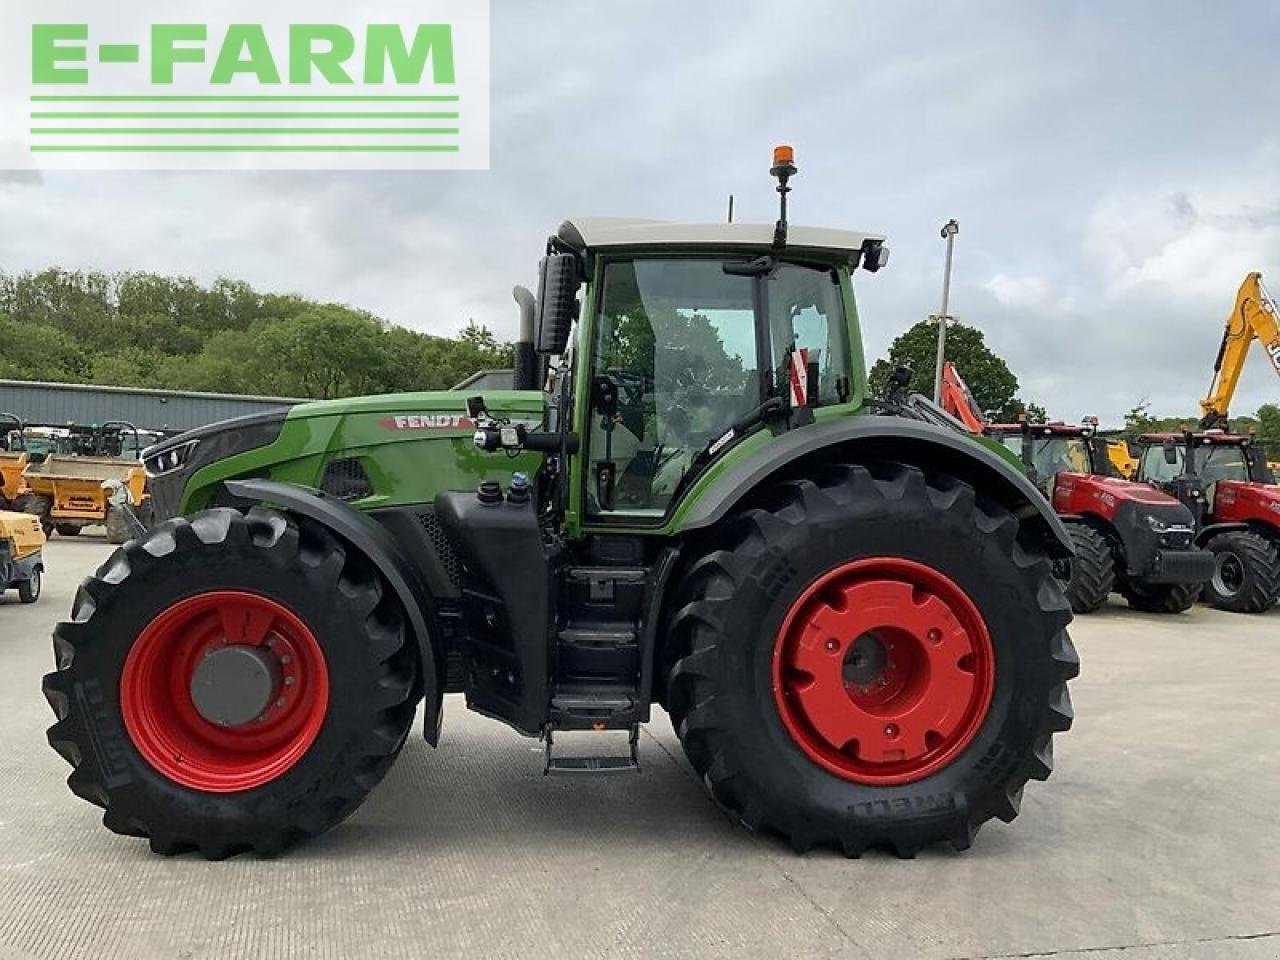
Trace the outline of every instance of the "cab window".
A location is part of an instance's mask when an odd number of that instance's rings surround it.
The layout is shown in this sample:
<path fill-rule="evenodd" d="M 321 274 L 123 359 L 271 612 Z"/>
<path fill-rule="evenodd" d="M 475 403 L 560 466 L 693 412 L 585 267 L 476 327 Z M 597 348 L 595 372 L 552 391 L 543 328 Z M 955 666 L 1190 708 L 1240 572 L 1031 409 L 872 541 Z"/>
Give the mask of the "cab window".
<path fill-rule="evenodd" d="M 788 388 L 793 355 L 801 350 L 806 400 L 813 407 L 849 398 L 849 350 L 840 288 L 834 270 L 783 263 L 766 279 L 725 273 L 723 260 L 708 258 L 642 258 L 609 262 L 604 267 L 592 354 L 585 507 L 589 516 L 624 515 L 661 519 L 701 453 L 772 394 Z M 757 333 L 757 313 L 764 318 L 768 329 Z"/>

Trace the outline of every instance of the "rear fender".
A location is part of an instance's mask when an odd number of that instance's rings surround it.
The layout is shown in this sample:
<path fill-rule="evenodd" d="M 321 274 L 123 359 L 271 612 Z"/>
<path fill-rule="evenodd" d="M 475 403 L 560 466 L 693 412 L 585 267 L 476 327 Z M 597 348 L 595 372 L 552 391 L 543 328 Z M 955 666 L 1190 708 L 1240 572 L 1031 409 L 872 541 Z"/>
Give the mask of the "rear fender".
<path fill-rule="evenodd" d="M 418 647 L 421 691 L 425 700 L 424 736 L 434 747 L 438 742 L 442 713 L 444 665 L 444 650 L 432 639 L 443 637 L 434 602 L 422 572 L 381 525 L 344 502 L 313 488 L 267 480 L 225 480 L 224 487 L 237 506 L 258 504 L 274 506 L 322 524 L 336 536 L 365 555 L 391 586 L 401 603 Z"/>
<path fill-rule="evenodd" d="M 997 454 L 961 434 L 927 423 L 898 417 L 861 415 L 824 421 L 787 432 L 742 461 L 707 488 L 687 515 L 680 532 L 695 531 L 713 526 L 762 484 L 813 459 L 844 459 L 856 462 L 869 459 L 882 459 L 942 470 L 959 478 L 1002 504 L 1039 537 L 1050 557 L 1068 557 L 1074 554 L 1066 529 L 1046 498 L 1025 476 Z"/>

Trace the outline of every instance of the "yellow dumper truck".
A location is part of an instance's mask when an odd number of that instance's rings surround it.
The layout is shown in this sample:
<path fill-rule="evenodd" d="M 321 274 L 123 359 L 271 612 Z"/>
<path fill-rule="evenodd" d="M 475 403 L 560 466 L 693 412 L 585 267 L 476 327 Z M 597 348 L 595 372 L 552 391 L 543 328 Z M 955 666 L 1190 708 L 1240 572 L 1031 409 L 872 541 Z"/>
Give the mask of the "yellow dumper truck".
<path fill-rule="evenodd" d="M 40 596 L 44 568 L 43 549 L 46 538 L 38 518 L 29 514 L 3 511 L 0 515 L 0 594 L 15 588 L 22 603 L 34 603 Z"/>
<path fill-rule="evenodd" d="M 148 497 L 146 471 L 137 456 L 128 454 L 139 447 L 137 428 L 129 424 L 110 424 L 97 429 L 92 436 L 76 445 L 77 453 L 50 452 L 40 462 L 30 461 L 23 472 L 24 490 L 14 507 L 38 517 L 46 535 L 55 531 L 62 536 L 76 536 L 86 526 L 105 525 L 109 543 L 122 543 L 132 535 L 129 520 L 124 507 L 111 502 L 109 490 L 115 487 L 123 488 L 128 494 L 124 501 L 143 511 Z M 130 449 L 122 439 L 125 433 L 133 433 L 134 445 Z"/>

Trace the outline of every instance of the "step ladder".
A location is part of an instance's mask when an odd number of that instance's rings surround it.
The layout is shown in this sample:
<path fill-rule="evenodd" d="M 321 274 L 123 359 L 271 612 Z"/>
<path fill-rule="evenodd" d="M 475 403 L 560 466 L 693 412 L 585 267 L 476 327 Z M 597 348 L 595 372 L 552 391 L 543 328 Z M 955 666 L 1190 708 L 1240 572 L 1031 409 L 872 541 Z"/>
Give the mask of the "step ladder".
<path fill-rule="evenodd" d="M 602 756 L 555 756 L 554 728 L 548 727 L 544 730 L 545 758 L 544 775 L 561 774 L 606 774 L 641 771 L 638 756 L 639 724 L 632 724 L 628 731 L 628 749 L 626 755 Z"/>

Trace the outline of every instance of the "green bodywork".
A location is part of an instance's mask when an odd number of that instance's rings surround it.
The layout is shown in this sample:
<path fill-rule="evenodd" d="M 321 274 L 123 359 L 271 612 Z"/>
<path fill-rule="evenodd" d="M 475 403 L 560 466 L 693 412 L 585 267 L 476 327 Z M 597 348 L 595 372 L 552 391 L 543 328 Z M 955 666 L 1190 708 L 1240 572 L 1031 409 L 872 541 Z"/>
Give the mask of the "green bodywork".
<path fill-rule="evenodd" d="M 484 479 L 507 478 L 513 470 L 534 471 L 542 456 L 527 453 L 513 458 L 478 452 L 473 443 L 474 425 L 465 417 L 464 394 L 441 391 L 364 397 L 303 404 L 290 410 L 276 442 L 212 463 L 193 474 L 185 488 L 180 511 L 186 515 L 203 508 L 213 500 L 223 480 L 258 477 L 318 488 L 326 464 L 333 459 L 358 459 L 378 492 L 351 505 L 363 510 L 431 502 L 440 490 L 471 488 Z M 543 416 L 543 395 L 538 392 L 504 391 L 485 394 L 491 410 L 513 419 L 537 424 Z"/>

